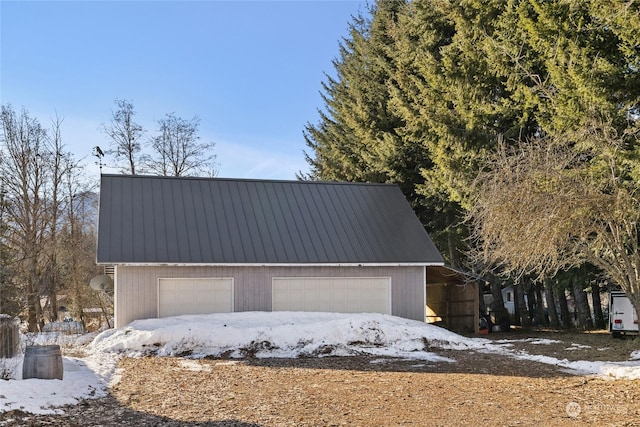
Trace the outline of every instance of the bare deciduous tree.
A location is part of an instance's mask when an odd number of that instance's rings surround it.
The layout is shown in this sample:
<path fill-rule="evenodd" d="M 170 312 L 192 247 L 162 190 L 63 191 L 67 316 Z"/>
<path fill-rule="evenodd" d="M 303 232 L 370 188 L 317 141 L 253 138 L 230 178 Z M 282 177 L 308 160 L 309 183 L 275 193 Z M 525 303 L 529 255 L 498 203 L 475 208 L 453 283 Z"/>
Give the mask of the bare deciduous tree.
<path fill-rule="evenodd" d="M 48 297 L 48 318 L 56 321 L 58 308 L 57 303 L 57 292 L 60 285 L 60 278 L 57 258 L 59 242 L 58 237 L 59 221 L 62 201 L 60 197 L 63 177 L 67 166 L 66 158 L 70 155 L 64 152 L 61 132 L 62 118 L 56 116 L 52 121 L 51 129 L 46 139 L 45 148 L 49 154 L 50 167 L 47 194 L 47 212 L 50 217 L 48 221 L 48 234 L 45 244 L 46 259 L 44 263 L 42 285 L 42 293 Z"/>
<path fill-rule="evenodd" d="M 201 142 L 198 133 L 200 119 L 196 116 L 189 120 L 178 117 L 173 113 L 166 115 L 158 121 L 158 135 L 152 138 L 151 143 L 152 154 L 146 158 L 146 164 L 149 170 L 163 176 L 215 176 L 215 156 L 213 152 L 214 144 L 210 142 Z"/>
<path fill-rule="evenodd" d="M 88 258 L 87 254 L 95 254 L 96 248 L 96 241 L 95 214 L 97 210 L 97 197 L 88 184 L 83 183 L 80 169 L 76 167 L 69 167 L 64 178 L 64 185 L 63 195 L 66 201 L 64 212 L 64 225 L 61 231 L 63 244 L 61 250 L 60 262 L 65 266 L 65 273 L 66 291 L 72 307 L 72 314 L 74 318 L 81 321 L 86 327 L 85 309 L 99 307 L 101 302 L 88 285 L 91 278 L 100 273 L 101 269 L 95 264 L 93 256 Z"/>
<path fill-rule="evenodd" d="M 109 138 L 113 148 L 107 152 L 114 155 L 117 161 L 125 160 L 126 166 L 122 167 L 123 172 L 127 172 L 134 176 L 137 171 L 137 161 L 142 147 L 140 138 L 144 135 L 145 131 L 142 126 L 134 122 L 133 118 L 135 114 L 134 106 L 130 101 L 124 100 L 115 100 L 114 102 L 117 106 L 116 110 L 111 112 L 111 116 L 109 124 L 102 124 L 101 129 Z"/>
<path fill-rule="evenodd" d="M 640 255 L 638 222 L 640 218 L 640 202 L 637 175 L 639 166 L 628 135 L 618 135 L 608 123 L 595 122 L 562 140 L 536 139 L 508 149 L 503 143 L 476 181 L 474 204 L 469 215 L 479 256 L 487 264 L 499 266 L 501 270 L 515 274 L 529 273 L 542 279 L 566 268 L 589 262 L 602 270 L 628 294 L 636 309 L 640 312 Z"/>
<path fill-rule="evenodd" d="M 46 130 L 24 108 L 18 113 L 9 104 L 0 109 L 0 232 L 0 255 L 2 262 L 0 269 L 0 283 L 1 288 L 0 304 L 3 311 L 7 308 L 12 316 L 25 313 L 29 331 L 36 331 L 43 326 L 45 318 L 41 298 L 48 299 L 49 319 L 57 320 L 56 298 L 59 291 L 68 291 L 70 283 L 81 284 L 88 282 L 87 274 L 92 274 L 95 270 L 94 256 L 95 250 L 66 239 L 66 210 L 74 207 L 65 193 L 71 179 L 76 180 L 78 176 L 78 166 L 69 153 L 64 152 L 61 134 L 62 119 L 55 117 L 50 130 Z M 70 260 L 64 256 L 66 250 L 78 250 L 78 258 Z M 79 268 L 85 271 L 84 275 L 69 276 L 68 272 Z M 93 242 L 95 238 L 91 234 L 86 240 Z"/>
<path fill-rule="evenodd" d="M 30 331 L 37 331 L 41 322 L 42 316 L 39 298 L 42 279 L 40 262 L 44 252 L 44 242 L 50 217 L 47 207 L 45 192 L 49 179 L 51 155 L 45 148 L 47 135 L 45 130 L 36 119 L 32 118 L 24 108 L 18 115 L 10 106 L 2 106 L 0 113 L 0 122 L 2 129 L 0 140 L 3 150 L 0 176 L 2 186 L 6 194 L 6 217 L 10 229 L 7 238 L 16 262 L 17 273 L 25 290 L 28 326 Z"/>
<path fill-rule="evenodd" d="M 8 222 L 8 216 L 6 213 L 8 206 L 7 196 L 3 186 L 0 184 L 0 314 L 5 314 L 14 317 L 18 315 L 25 305 L 23 301 L 20 287 L 15 281 L 16 277 L 15 270 L 15 259 L 8 243 L 10 228 Z M 2 157 L 0 157 L 0 173 L 3 173 L 1 165 L 2 163 Z M 0 176 L 0 183 L 4 181 Z"/>

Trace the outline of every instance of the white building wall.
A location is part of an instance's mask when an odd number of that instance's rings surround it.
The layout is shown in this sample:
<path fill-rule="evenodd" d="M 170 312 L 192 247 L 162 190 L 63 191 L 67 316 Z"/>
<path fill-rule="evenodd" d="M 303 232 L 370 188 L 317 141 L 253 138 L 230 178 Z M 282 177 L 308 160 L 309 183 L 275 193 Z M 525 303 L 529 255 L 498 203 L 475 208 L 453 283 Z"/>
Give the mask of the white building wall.
<path fill-rule="evenodd" d="M 368 266 L 358 267 L 293 267 L 289 266 L 271 267 L 165 266 L 118 266 L 116 270 L 115 287 L 115 326 L 120 327 L 138 319 L 153 318 L 158 316 L 157 299 L 158 278 L 233 277 L 234 281 L 234 311 L 271 311 L 272 297 L 272 277 L 391 277 L 391 306 L 393 315 L 410 319 L 425 321 L 425 267 L 372 267 Z"/>

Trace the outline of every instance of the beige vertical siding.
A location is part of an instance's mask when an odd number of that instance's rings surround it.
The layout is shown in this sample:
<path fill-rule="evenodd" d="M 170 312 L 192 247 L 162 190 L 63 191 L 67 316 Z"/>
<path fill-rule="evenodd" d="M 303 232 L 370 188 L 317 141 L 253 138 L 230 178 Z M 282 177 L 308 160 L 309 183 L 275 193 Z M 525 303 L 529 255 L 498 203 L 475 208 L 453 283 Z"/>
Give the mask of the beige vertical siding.
<path fill-rule="evenodd" d="M 392 315 L 421 321 L 425 321 L 425 267 L 263 267 L 151 266 L 147 267 L 119 266 L 116 270 L 116 290 L 115 294 L 116 316 L 115 323 L 118 328 L 138 319 L 153 318 L 157 317 L 157 282 L 161 278 L 234 277 L 234 311 L 271 311 L 271 295 L 272 277 L 391 277 L 392 295 Z"/>

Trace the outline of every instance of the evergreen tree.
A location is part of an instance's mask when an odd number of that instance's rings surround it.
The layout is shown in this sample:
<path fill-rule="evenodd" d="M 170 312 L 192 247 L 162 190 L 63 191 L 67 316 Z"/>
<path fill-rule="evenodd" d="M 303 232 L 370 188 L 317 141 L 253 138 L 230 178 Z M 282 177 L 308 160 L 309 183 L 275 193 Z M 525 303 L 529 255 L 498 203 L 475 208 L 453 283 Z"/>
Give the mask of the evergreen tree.
<path fill-rule="evenodd" d="M 398 184 L 423 223 L 430 232 L 439 247 L 449 249 L 443 252 L 454 266 L 459 258 L 461 238 L 457 235 L 462 227 L 456 226 L 460 217 L 457 204 L 452 204 L 441 194 L 434 192 L 426 195 L 419 190 L 426 183 L 422 171 L 431 167 L 431 162 L 426 146 L 417 144 L 400 133 L 406 126 L 404 120 L 390 103 L 395 84 L 393 80 L 398 73 L 392 56 L 396 56 L 394 34 L 403 30 L 398 27 L 398 18 L 409 5 L 404 1 L 382 1 L 370 9 L 371 17 L 356 16 L 350 27 L 350 36 L 340 44 L 340 58 L 333 61 L 336 77 L 327 76 L 327 81 L 323 83 L 323 97 L 326 111 L 321 111 L 319 124 L 307 124 L 304 136 L 313 153 L 306 157 L 312 168 L 309 179 L 374 182 L 389 182 Z"/>
<path fill-rule="evenodd" d="M 312 178 L 398 182 L 440 247 L 451 260 L 455 259 L 468 225 L 460 225 L 467 208 L 485 223 L 468 223 L 478 229 L 493 231 L 510 240 L 487 240 L 476 234 L 480 250 L 493 253 L 489 260 L 505 271 L 526 271 L 552 277 L 556 272 L 587 260 L 608 273 L 629 292 L 634 290 L 637 240 L 636 219 L 640 211 L 640 201 L 636 200 L 640 175 L 637 145 L 640 85 L 639 75 L 640 5 L 622 0 L 595 1 L 562 0 L 553 2 L 534 0 L 415 0 L 411 2 L 379 1 L 371 11 L 371 19 L 357 18 L 335 64 L 337 75 L 324 85 L 326 109 L 318 125 L 307 125 L 307 143 L 314 152 Z M 633 260 L 631 269 L 620 268 L 626 260 Z M 574 240 L 582 243 L 569 247 L 560 243 Z M 485 227 L 493 211 L 493 228 Z M 559 206 L 566 215 L 559 219 L 556 211 Z"/>
<path fill-rule="evenodd" d="M 327 76 L 327 82 L 323 83 L 323 98 L 327 112 L 321 111 L 320 123 L 316 125 L 307 124 L 305 135 L 308 146 L 313 149 L 315 158 L 308 158 L 312 166 L 311 178 L 377 182 L 392 181 L 400 171 L 392 163 L 400 161 L 405 162 L 410 160 L 396 153 L 399 138 L 394 129 L 403 125 L 399 118 L 390 112 L 387 105 L 389 97 L 387 86 L 389 78 L 389 68 L 387 27 L 392 25 L 398 10 L 404 3 L 403 1 L 386 1 L 380 3 L 377 9 L 371 9 L 374 18 L 356 17 L 350 25 L 350 38 L 344 39 L 340 46 L 340 58 L 333 61 L 336 77 Z"/>
<path fill-rule="evenodd" d="M 531 138 L 519 138 L 518 148 L 499 151 L 479 177 L 472 213 L 475 220 L 477 241 L 483 245 L 483 254 L 509 269 L 545 274 L 589 262 L 603 270 L 629 294 L 636 307 L 640 310 L 640 256 L 637 225 L 640 218 L 638 133 L 638 108 L 640 101 L 640 76 L 638 46 L 640 42 L 640 6 L 634 2 L 567 1 L 553 2 L 520 1 L 511 3 L 505 14 L 518 24 L 506 27 L 500 37 L 494 38 L 497 51 L 505 53 L 513 66 L 506 69 L 510 90 L 529 106 L 539 129 Z"/>

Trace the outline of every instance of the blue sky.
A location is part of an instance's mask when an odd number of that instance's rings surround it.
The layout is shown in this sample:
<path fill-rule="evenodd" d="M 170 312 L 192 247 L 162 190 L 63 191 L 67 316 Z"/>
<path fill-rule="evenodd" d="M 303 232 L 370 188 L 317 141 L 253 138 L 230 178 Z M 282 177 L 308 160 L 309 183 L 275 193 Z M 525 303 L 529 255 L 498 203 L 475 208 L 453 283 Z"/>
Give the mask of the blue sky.
<path fill-rule="evenodd" d="M 107 123 L 116 98 L 131 100 L 136 108 L 136 121 L 150 131 L 154 130 L 156 120 L 170 112 L 187 119 L 197 115 L 201 118 L 200 137 L 215 143 L 220 177 L 295 179 L 295 172 L 309 170 L 303 154 L 306 147 L 302 133 L 306 122 L 318 122 L 317 109 L 324 107 L 320 95 L 324 73 L 333 74 L 332 60 L 338 57 L 339 41 L 348 34 L 348 25 L 359 11 L 366 13 L 366 1 L 355 1 L 14 1 L 0 0 L 0 103 L 25 108 L 45 126 L 56 113 L 63 118 L 62 134 L 68 150 L 84 160 L 90 174 L 98 173 L 91 152 L 92 146 L 108 146 L 107 138 L 99 131 L 100 123 Z M 117 169 L 104 169 L 114 174 Z"/>

